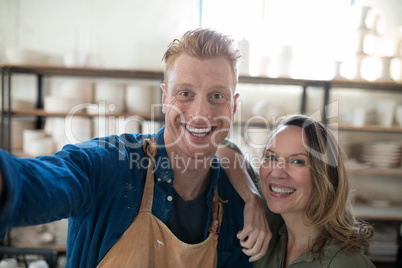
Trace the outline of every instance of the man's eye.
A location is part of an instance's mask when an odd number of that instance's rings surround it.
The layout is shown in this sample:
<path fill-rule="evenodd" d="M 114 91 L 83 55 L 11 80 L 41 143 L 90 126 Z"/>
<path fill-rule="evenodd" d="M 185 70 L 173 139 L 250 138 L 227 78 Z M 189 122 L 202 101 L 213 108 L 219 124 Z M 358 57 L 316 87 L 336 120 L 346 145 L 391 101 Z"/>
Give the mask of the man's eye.
<path fill-rule="evenodd" d="M 190 93 L 188 92 L 180 92 L 179 95 L 182 96 L 186 97 L 190 96 Z"/>
<path fill-rule="evenodd" d="M 224 96 L 222 94 L 216 93 L 212 95 L 212 98 L 215 99 L 222 99 Z"/>

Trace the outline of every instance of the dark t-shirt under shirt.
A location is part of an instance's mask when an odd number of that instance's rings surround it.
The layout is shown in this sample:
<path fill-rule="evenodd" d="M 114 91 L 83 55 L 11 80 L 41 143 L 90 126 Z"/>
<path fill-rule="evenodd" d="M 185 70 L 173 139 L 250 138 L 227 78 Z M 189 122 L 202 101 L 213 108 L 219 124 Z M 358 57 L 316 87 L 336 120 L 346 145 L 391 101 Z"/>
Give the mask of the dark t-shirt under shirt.
<path fill-rule="evenodd" d="M 168 220 L 166 224 L 169 229 L 173 232 L 177 238 L 186 243 L 191 244 L 196 244 L 201 242 L 205 240 L 204 233 L 205 224 L 207 219 L 208 213 L 208 207 L 206 203 L 207 195 L 208 191 L 206 190 L 198 197 L 196 199 L 189 201 L 184 201 L 177 192 L 173 189 L 173 201 L 171 213 Z"/>

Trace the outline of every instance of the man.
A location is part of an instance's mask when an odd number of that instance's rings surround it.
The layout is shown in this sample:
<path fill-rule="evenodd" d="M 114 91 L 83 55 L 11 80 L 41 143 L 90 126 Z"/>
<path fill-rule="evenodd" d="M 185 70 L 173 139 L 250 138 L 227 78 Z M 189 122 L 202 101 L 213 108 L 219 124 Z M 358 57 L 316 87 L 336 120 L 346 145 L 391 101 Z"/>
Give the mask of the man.
<path fill-rule="evenodd" d="M 266 251 L 270 235 L 266 225 L 261 201 L 249 181 L 233 181 L 234 189 L 215 158 L 217 148 L 227 135 L 236 110 L 237 63 L 241 56 L 230 38 L 211 30 L 199 29 L 186 33 L 181 40 L 173 40 L 165 54 L 165 80 L 161 87 L 163 91 L 163 110 L 166 126 L 154 135 L 126 134 L 95 139 L 76 145 L 68 145 L 53 156 L 45 156 L 34 159 L 18 159 L 1 151 L 0 162 L 3 206 L 0 217 L 0 230 L 3 234 L 8 227 L 38 224 L 68 217 L 69 221 L 67 248 L 67 267 L 130 267 L 134 265 L 145 267 L 154 266 L 173 267 L 188 266 L 198 255 L 201 266 L 204 260 L 213 260 L 211 266 L 226 267 L 243 267 L 252 266 L 250 262 L 260 258 Z M 188 253 L 196 245 L 208 244 L 208 249 L 200 249 L 204 255 Z M 173 253 L 168 253 L 166 244 L 179 249 Z M 246 216 L 243 229 L 243 209 Z M 149 215 L 146 220 L 141 219 L 143 214 Z M 183 257 L 175 257 L 183 250 Z"/>

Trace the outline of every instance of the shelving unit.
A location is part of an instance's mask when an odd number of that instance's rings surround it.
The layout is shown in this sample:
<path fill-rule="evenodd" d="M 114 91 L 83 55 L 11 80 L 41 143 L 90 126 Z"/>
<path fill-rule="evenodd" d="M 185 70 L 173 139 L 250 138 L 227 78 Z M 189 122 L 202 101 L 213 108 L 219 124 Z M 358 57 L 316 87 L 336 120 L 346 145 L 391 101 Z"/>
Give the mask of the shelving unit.
<path fill-rule="evenodd" d="M 48 112 L 42 109 L 28 110 L 20 109 L 18 110 L 14 110 L 13 109 L 12 114 L 18 116 L 31 116 L 52 117 L 65 117 L 69 115 L 65 113 L 53 112 Z M 90 114 L 83 112 L 76 112 L 75 111 L 74 116 L 93 117 L 97 117 L 100 115 L 96 114 Z M 121 116 L 125 117 L 132 116 L 132 114 L 126 113 L 113 113 L 112 115 L 116 117 L 120 117 Z M 152 119 L 149 115 L 141 114 L 136 114 L 136 115 L 148 120 L 148 119 Z M 159 120 L 160 118 L 158 117 L 156 118 L 152 118 Z"/>
<path fill-rule="evenodd" d="M 163 81 L 163 72 L 150 70 L 129 70 L 107 69 L 79 68 L 68 68 L 57 66 L 0 66 L 1 74 L 1 136 L 0 147 L 6 150 L 11 151 L 10 138 L 6 139 L 4 137 L 11 137 L 12 116 L 33 116 L 37 118 L 39 127 L 42 118 L 52 116 L 61 117 L 65 117 L 66 113 L 50 113 L 43 110 L 43 102 L 44 94 L 43 81 L 44 77 L 59 76 L 81 77 L 98 78 L 114 78 L 140 80 L 148 80 Z M 331 88 L 346 88 L 361 89 L 369 91 L 376 90 L 380 90 L 394 93 L 402 95 L 402 83 L 383 83 L 363 82 L 336 80 L 311 80 L 284 78 L 254 77 L 241 75 L 239 78 L 239 84 L 266 85 L 300 86 L 302 90 L 300 102 L 300 113 L 306 113 L 308 105 L 307 100 L 307 89 L 311 87 L 320 88 L 323 92 L 322 107 L 324 123 L 328 123 L 325 116 L 326 108 L 329 104 Z M 15 74 L 30 74 L 36 76 L 37 91 L 36 94 L 36 108 L 32 110 L 13 110 L 11 106 L 12 101 L 12 76 Z M 356 216 L 374 220 L 393 221 L 401 225 L 402 221 L 402 207 L 393 208 L 378 210 L 368 206 L 356 206 Z M 345 131 L 372 133 L 376 134 L 381 133 L 401 134 L 402 138 L 402 127 L 395 126 L 389 127 L 385 127 L 377 125 L 366 125 L 361 127 L 357 127 L 352 125 L 338 124 L 336 130 Z M 375 176 L 394 177 L 402 179 L 402 168 L 394 169 L 378 169 L 370 168 L 368 169 L 351 169 L 350 173 L 354 175 L 363 176 Z M 98 115 L 82 113 L 75 113 L 74 115 L 89 117 L 94 117 Z M 112 116 L 123 116 L 127 117 L 133 114 L 121 113 Z M 147 120 L 151 119 L 148 115 L 137 115 Z M 163 120 L 163 118 L 155 118 L 158 120 Z"/>

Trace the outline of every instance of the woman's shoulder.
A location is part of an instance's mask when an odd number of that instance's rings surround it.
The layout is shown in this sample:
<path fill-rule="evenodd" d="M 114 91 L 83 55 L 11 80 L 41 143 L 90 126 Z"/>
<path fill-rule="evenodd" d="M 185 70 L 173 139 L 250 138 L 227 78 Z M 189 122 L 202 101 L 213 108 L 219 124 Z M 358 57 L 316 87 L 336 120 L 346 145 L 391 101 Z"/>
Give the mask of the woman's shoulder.
<path fill-rule="evenodd" d="M 338 268 L 345 267 L 350 267 L 375 268 L 374 264 L 369 260 L 366 256 L 359 252 L 354 252 L 350 250 L 345 248 L 335 247 L 331 247 L 332 254 L 332 257 L 328 258 L 328 265 L 324 267 L 328 267 L 333 268 L 340 267 Z"/>

